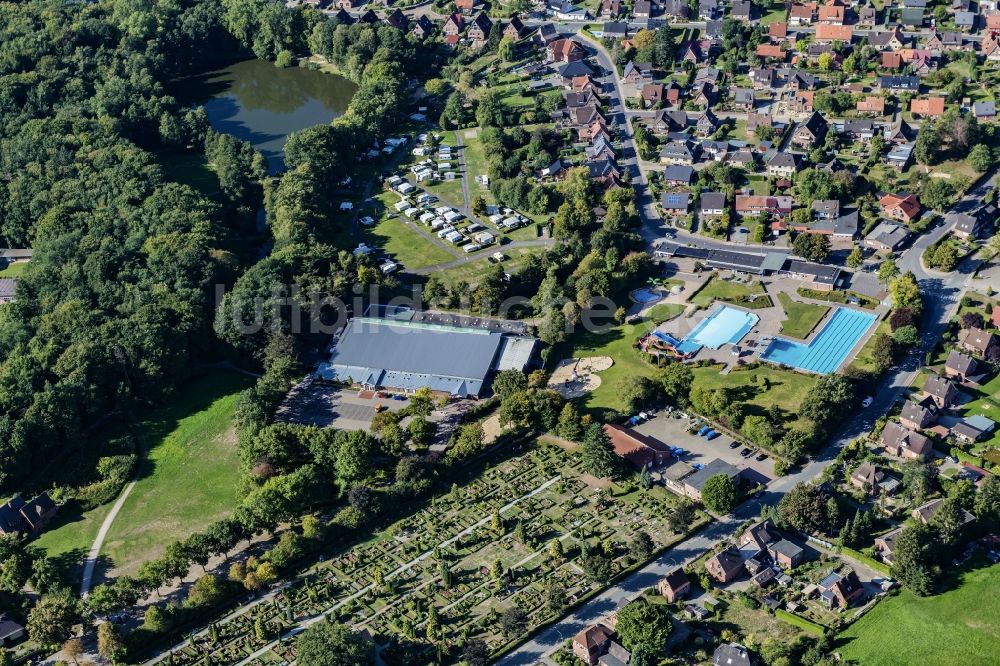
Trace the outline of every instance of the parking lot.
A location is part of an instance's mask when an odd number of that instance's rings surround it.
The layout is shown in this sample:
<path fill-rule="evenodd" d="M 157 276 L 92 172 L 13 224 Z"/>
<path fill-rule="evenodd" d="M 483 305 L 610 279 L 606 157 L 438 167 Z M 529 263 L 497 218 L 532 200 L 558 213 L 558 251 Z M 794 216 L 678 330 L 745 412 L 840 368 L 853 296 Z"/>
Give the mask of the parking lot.
<path fill-rule="evenodd" d="M 365 398 L 357 391 L 314 381 L 307 380 L 294 387 L 278 411 L 278 420 L 296 423 L 347 430 L 367 430 L 376 412 L 375 405 L 380 404 L 392 411 L 401 410 L 409 404 L 409 400 L 397 400 L 390 398 Z"/>
<path fill-rule="evenodd" d="M 705 464 L 717 458 L 734 465 L 744 470 L 744 477 L 753 482 L 767 483 L 774 478 L 773 459 L 769 456 L 763 460 L 756 460 L 756 455 L 764 452 L 751 445 L 731 448 L 734 440 L 722 433 L 710 441 L 695 434 L 691 434 L 686 431 L 694 422 L 690 419 L 678 417 L 674 418 L 665 412 L 660 412 L 650 420 L 638 425 L 633 428 L 643 434 L 654 438 L 670 446 L 679 446 L 687 452 L 682 458 L 685 462 Z M 740 452 L 747 448 L 754 450 L 754 454 L 743 457 Z"/>

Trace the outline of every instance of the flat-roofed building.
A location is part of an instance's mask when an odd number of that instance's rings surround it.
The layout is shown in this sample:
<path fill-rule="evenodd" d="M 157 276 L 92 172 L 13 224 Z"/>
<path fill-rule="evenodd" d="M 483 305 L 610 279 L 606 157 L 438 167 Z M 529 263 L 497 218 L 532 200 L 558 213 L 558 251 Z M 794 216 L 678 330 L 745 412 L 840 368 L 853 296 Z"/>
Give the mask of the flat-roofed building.
<path fill-rule="evenodd" d="M 491 328 L 480 328 L 365 316 L 351 319 L 337 337 L 329 361 L 321 364 L 316 373 L 318 379 L 343 382 L 369 389 L 392 389 L 409 392 L 426 387 L 438 394 L 456 397 L 478 397 L 486 395 L 494 373 L 506 369 L 524 370 L 532 359 L 537 342 L 534 338 L 510 334 Z"/>

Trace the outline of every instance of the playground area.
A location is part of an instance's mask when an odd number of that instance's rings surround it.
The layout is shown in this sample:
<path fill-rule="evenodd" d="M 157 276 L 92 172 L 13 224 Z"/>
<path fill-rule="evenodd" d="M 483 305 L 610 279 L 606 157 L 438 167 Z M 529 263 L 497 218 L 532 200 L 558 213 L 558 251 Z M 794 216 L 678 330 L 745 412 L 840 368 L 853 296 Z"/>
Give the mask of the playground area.
<path fill-rule="evenodd" d="M 608 355 L 582 358 L 572 358 L 561 360 L 549 379 L 548 386 L 567 399 L 574 399 L 591 393 L 601 385 L 601 378 L 596 374 L 612 367 L 613 361 Z"/>

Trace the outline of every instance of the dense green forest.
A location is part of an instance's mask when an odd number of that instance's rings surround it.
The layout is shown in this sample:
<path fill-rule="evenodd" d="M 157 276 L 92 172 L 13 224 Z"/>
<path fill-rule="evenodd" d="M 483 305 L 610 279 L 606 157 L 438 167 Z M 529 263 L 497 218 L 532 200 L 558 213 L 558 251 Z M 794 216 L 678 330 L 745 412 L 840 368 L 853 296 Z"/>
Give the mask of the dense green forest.
<path fill-rule="evenodd" d="M 54 482 L 86 478 L 101 452 L 93 449 L 91 431 L 109 415 L 166 399 L 200 362 L 216 360 L 231 351 L 261 352 L 268 336 L 243 338 L 226 319 L 238 299 L 230 298 L 214 321 L 214 285 L 236 285 L 237 295 L 270 294 L 272 283 L 300 282 L 336 295 L 358 280 L 378 279 L 324 243 L 329 235 L 329 188 L 346 172 L 355 150 L 394 126 L 406 97 L 406 78 L 417 62 L 416 47 L 392 27 L 339 26 L 314 10 L 294 10 L 263 0 L 111 0 L 90 4 L 54 0 L 0 4 L 0 236 L 7 247 L 34 247 L 35 255 L 19 284 L 18 301 L 0 312 L 0 490 L 50 486 Z M 268 180 L 263 159 L 245 143 L 210 130 L 203 110 L 182 107 L 170 93 L 170 82 L 221 61 L 249 55 L 275 60 L 283 51 L 303 55 L 311 46 L 339 63 L 360 88 L 347 114 L 335 124 L 301 133 L 288 143 L 288 174 Z M 165 161 L 185 153 L 205 156 L 217 174 L 221 191 L 210 196 L 166 177 Z M 253 215 L 265 199 L 274 252 L 256 265 L 256 248 L 248 248 L 244 238 L 253 232 Z"/>

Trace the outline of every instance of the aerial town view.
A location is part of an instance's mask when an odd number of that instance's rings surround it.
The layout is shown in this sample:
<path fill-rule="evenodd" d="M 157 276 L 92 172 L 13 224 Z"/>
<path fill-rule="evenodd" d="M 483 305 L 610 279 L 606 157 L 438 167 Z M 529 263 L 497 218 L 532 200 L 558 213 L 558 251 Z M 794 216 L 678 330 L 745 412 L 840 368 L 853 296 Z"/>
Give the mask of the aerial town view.
<path fill-rule="evenodd" d="M 1000 2 L 984 0 L 0 0 L 0 665 L 98 666 L 1000 666 Z"/>

